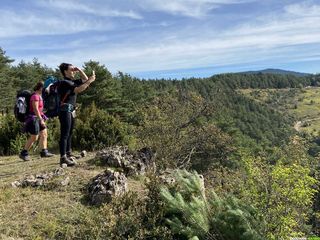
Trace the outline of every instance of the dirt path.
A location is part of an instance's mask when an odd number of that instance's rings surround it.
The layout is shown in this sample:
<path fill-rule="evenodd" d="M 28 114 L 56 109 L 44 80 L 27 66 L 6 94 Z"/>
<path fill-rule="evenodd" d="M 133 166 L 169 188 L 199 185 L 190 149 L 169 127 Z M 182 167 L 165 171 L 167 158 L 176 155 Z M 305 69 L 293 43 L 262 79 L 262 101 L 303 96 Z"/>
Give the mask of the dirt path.
<path fill-rule="evenodd" d="M 301 130 L 302 123 L 303 124 L 307 122 L 310 122 L 318 120 L 320 120 L 320 117 L 316 117 L 318 118 L 308 119 L 307 119 L 303 121 L 299 121 L 295 123 L 294 128 L 296 131 L 300 132 Z"/>

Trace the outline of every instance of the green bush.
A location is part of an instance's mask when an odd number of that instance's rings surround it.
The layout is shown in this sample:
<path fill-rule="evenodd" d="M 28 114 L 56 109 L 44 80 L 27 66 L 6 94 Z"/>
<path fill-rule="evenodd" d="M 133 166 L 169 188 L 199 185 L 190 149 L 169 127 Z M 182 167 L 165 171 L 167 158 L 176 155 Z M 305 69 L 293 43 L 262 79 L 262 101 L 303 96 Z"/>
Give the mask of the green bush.
<path fill-rule="evenodd" d="M 13 115 L 4 115 L 6 116 L 1 116 L 0 121 L 0 155 L 8 155 L 17 154 L 24 144 L 25 137 L 23 136 L 22 131 L 22 124 L 17 121 Z"/>
<path fill-rule="evenodd" d="M 213 113 L 212 109 L 204 99 L 196 94 L 190 93 L 190 96 L 182 98 L 166 95 L 155 99 L 151 102 L 139 109 L 142 120 L 140 124 L 136 129 L 136 135 L 142 147 L 149 146 L 157 152 L 156 164 L 158 169 L 173 168 L 191 168 L 203 172 L 218 165 L 226 165 L 231 166 L 236 163 L 230 161 L 229 156 L 234 152 L 233 139 L 214 124 L 208 120 Z"/>
<path fill-rule="evenodd" d="M 85 149 L 90 151 L 100 149 L 107 146 L 118 145 L 127 145 L 131 146 L 134 142 L 134 140 L 130 134 L 130 128 L 127 123 L 122 122 L 117 118 L 109 114 L 103 110 L 98 109 L 93 103 L 92 105 L 84 109 L 80 112 L 76 122 L 73 138 L 73 147 L 80 150 Z"/>

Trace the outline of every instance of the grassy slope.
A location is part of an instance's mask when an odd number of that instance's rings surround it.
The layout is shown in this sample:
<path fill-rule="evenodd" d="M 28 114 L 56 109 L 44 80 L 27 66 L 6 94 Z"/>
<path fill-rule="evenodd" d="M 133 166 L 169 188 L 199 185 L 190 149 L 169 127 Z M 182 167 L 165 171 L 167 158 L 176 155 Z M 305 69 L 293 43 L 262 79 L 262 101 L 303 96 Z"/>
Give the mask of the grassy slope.
<path fill-rule="evenodd" d="M 41 159 L 37 156 L 33 156 L 33 160 L 29 162 L 23 162 L 15 156 L 7 157 L 0 157 L 0 239 L 7 239 L 10 237 L 28 239 L 53 239 L 57 238 L 59 232 L 69 232 L 70 239 L 76 238 L 73 233 L 77 228 L 82 226 L 78 219 L 84 219 L 86 215 L 95 214 L 98 209 L 88 206 L 84 196 L 84 188 L 91 178 L 104 170 L 104 168 L 95 166 L 90 164 L 90 161 L 94 156 L 93 152 L 86 157 L 80 160 L 78 166 L 71 168 L 67 168 L 65 176 L 61 179 L 57 179 L 51 182 L 49 186 L 45 189 L 24 188 L 15 189 L 10 186 L 11 182 L 18 180 L 29 174 L 41 173 L 53 170 L 58 167 L 58 157 L 47 159 Z M 141 184 L 138 180 L 129 179 L 129 189 L 136 191 L 144 191 Z M 56 185 L 57 181 L 69 176 L 71 185 L 65 187 Z"/>
<path fill-rule="evenodd" d="M 260 102 L 265 103 L 271 107 L 278 110 L 278 111 L 285 112 L 294 117 L 297 121 L 308 122 L 305 126 L 302 124 L 301 130 L 310 133 L 317 133 L 320 129 L 320 88 L 305 88 L 303 89 L 251 89 L 241 90 L 241 92 L 250 97 Z"/>

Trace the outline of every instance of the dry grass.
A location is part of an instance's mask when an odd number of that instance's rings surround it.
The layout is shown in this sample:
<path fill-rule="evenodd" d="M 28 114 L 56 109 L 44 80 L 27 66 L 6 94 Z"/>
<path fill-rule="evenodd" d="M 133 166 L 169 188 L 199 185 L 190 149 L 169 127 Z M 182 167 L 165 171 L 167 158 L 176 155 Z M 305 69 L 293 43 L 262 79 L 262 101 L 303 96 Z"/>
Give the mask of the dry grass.
<path fill-rule="evenodd" d="M 23 162 L 16 156 L 4 157 L 0 157 L 0 239 L 71 239 L 84 239 L 83 236 L 78 236 L 79 228 L 90 227 L 90 216 L 95 216 L 98 210 L 97 208 L 89 206 L 85 198 L 85 188 L 91 178 L 104 171 L 105 167 L 92 165 L 87 162 L 95 156 L 93 152 L 86 157 L 78 160 L 79 166 L 65 169 L 65 177 L 70 177 L 70 184 L 67 186 L 61 186 L 53 184 L 43 188 L 11 188 L 11 182 L 18 180 L 27 175 L 52 171 L 58 167 L 59 157 L 43 159 L 37 156 L 32 156 L 32 161 L 28 162 Z M 140 194 L 144 194 L 144 188 L 140 177 L 135 179 L 129 179 L 129 187 L 132 191 L 136 191 Z M 87 236 L 86 239 L 94 239 Z"/>

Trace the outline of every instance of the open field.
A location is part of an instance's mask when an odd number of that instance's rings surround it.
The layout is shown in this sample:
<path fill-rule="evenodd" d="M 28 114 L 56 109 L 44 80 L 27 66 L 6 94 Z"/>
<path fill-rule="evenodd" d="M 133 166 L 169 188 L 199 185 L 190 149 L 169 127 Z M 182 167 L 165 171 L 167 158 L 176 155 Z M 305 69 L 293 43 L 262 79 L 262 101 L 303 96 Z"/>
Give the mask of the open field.
<path fill-rule="evenodd" d="M 297 123 L 300 122 L 299 130 L 314 134 L 318 134 L 318 131 L 320 131 L 320 88 L 313 87 L 315 88 L 291 89 L 249 89 L 241 90 L 242 93 L 259 102 L 266 104 L 270 107 L 285 114 L 289 114 L 290 116 L 295 118 Z"/>

